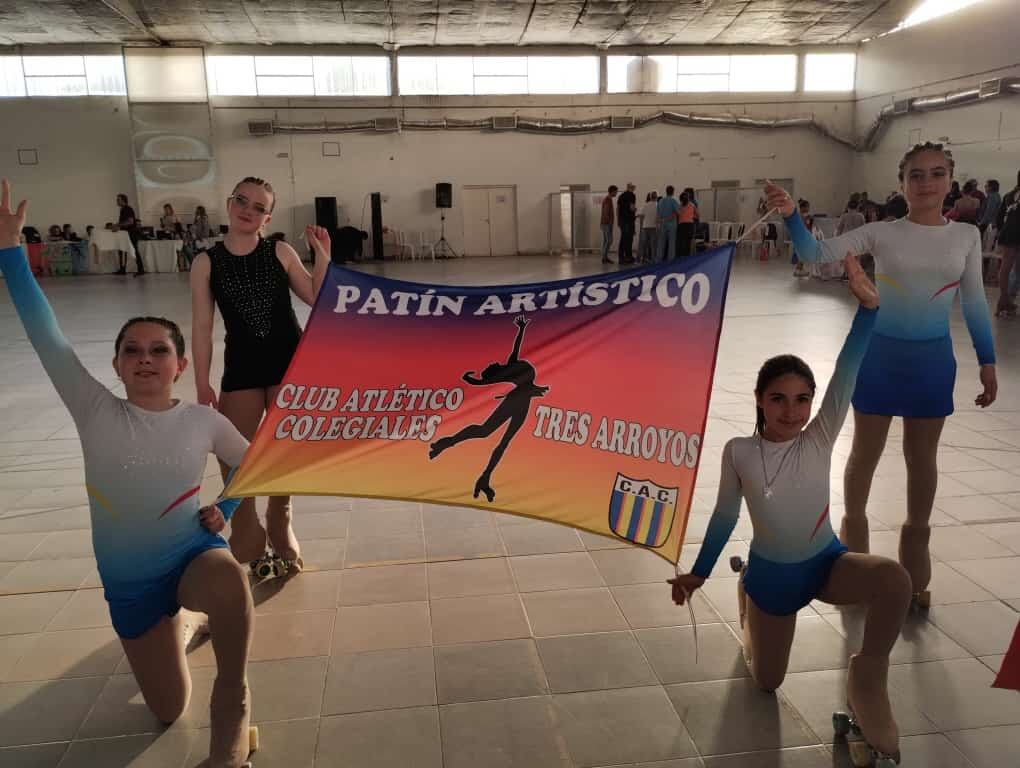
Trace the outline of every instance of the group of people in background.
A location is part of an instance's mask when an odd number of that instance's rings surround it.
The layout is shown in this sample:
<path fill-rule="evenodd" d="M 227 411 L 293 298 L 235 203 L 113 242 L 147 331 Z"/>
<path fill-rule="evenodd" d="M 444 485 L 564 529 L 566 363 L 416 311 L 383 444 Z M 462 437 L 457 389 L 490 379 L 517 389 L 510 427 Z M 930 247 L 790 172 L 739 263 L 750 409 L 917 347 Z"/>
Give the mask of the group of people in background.
<path fill-rule="evenodd" d="M 214 236 L 214 231 L 204 206 L 197 205 L 190 224 L 183 224 L 171 203 L 163 204 L 163 213 L 159 220 L 159 228 L 153 228 L 151 238 L 180 240 L 183 244 L 178 253 L 177 264 L 179 271 L 189 271 L 196 254 L 210 245 Z M 135 277 L 144 275 L 146 270 L 137 245 L 147 234 L 125 194 L 119 194 L 116 199 L 118 217 L 116 222 L 106 222 L 104 229 L 108 231 L 125 231 L 129 234 L 136 265 Z M 45 240 L 49 242 L 70 242 L 93 241 L 95 228 L 92 224 L 86 227 L 84 239 L 70 224 L 59 225 L 55 224 L 48 228 Z M 36 243 L 44 241 L 36 228 L 27 225 L 23 232 L 26 243 Z M 129 254 L 119 250 L 119 265 L 114 274 L 127 275 L 127 261 Z"/>
<path fill-rule="evenodd" d="M 614 263 L 609 254 L 614 238 L 614 220 L 620 231 L 618 257 L 620 265 L 661 262 L 688 257 L 693 253 L 696 231 L 700 220 L 694 189 L 689 186 L 676 198 L 674 185 L 667 186 L 662 196 L 655 190 L 648 192 L 643 206 L 638 210 L 634 183 L 627 183 L 625 191 L 618 195 L 619 187 L 611 185 L 601 204 L 600 224 L 602 235 L 602 264 Z M 637 257 L 633 253 L 634 237 L 639 230 Z"/>

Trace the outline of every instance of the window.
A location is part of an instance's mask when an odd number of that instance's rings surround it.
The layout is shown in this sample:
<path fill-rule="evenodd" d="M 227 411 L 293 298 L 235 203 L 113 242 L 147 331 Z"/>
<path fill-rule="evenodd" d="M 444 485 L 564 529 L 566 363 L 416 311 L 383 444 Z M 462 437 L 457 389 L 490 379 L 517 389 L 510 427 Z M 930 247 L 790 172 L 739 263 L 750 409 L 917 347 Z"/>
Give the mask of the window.
<path fill-rule="evenodd" d="M 224 95 L 253 96 L 257 95 L 254 62 L 254 56 L 208 56 L 206 60 L 209 95 Z"/>
<path fill-rule="evenodd" d="M 227 96 L 389 96 L 389 59 L 384 56 L 209 56 L 207 62 L 210 95 Z"/>
<path fill-rule="evenodd" d="M 711 92 L 724 91 L 728 89 L 730 76 L 730 57 L 723 55 L 709 56 L 687 56 L 677 57 L 676 92 Z"/>
<path fill-rule="evenodd" d="M 852 53 L 837 53 L 835 54 L 806 54 L 805 59 L 805 72 L 804 91 L 853 91 L 855 83 L 855 66 L 856 56 Z"/>
<path fill-rule="evenodd" d="M 25 56 L 22 60 L 24 70 L 27 96 L 68 96 L 87 95 L 88 91 L 84 67 L 84 60 L 82 56 Z"/>
<path fill-rule="evenodd" d="M 22 97 L 26 95 L 22 61 L 20 56 L 0 56 L 0 97 Z"/>
<path fill-rule="evenodd" d="M 88 91 L 90 95 L 126 95 L 126 87 L 123 56 L 118 55 L 110 56 L 84 56 Z"/>
<path fill-rule="evenodd" d="M 643 75 L 642 56 L 624 56 L 607 56 L 607 92 L 612 93 L 641 92 L 644 90 L 642 80 Z"/>
<path fill-rule="evenodd" d="M 398 82 L 401 95 L 488 95 L 511 94 L 574 94 L 598 92 L 598 58 L 594 56 L 483 56 L 474 57 L 453 56 L 400 56 L 398 64 Z"/>
<path fill-rule="evenodd" d="M 24 80 L 21 88 L 14 88 L 21 92 L 8 95 L 51 96 L 119 95 L 126 94 L 123 60 L 122 56 L 94 56 L 61 55 L 57 56 L 20 56 L 20 65 Z M 5 70 L 12 79 L 18 77 L 12 63 Z M 6 89 L 10 90 L 11 84 L 7 82 Z M 7 59 L 18 59 L 19 57 L 3 57 Z"/>
<path fill-rule="evenodd" d="M 610 93 L 635 92 L 683 93 L 694 92 L 791 92 L 796 90 L 797 60 L 796 55 L 766 55 L 646 56 L 608 56 L 607 85 Z"/>
<path fill-rule="evenodd" d="M 731 57 L 729 91 L 734 92 L 788 92 L 796 90 L 797 70 L 797 55 L 737 55 Z"/>

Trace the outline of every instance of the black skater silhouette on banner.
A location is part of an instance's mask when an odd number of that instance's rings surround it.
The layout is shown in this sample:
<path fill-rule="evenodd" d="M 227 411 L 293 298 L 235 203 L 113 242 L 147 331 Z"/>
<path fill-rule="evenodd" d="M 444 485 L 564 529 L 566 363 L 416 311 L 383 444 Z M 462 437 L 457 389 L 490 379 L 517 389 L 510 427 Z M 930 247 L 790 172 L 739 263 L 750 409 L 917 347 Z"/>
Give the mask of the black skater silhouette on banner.
<path fill-rule="evenodd" d="M 467 372 L 461 377 L 466 383 L 476 386 L 486 386 L 502 383 L 512 383 L 515 387 L 505 394 L 496 396 L 496 400 L 502 400 L 490 417 L 481 425 L 469 425 L 452 436 L 440 438 L 430 445 L 429 459 L 435 459 L 446 450 L 466 440 L 489 437 L 506 422 L 508 427 L 494 450 L 486 467 L 475 483 L 472 497 L 476 498 L 483 492 L 490 503 L 495 499 L 495 492 L 490 484 L 491 474 L 500 461 L 510 443 L 528 418 L 532 398 L 545 396 L 550 387 L 535 385 L 536 370 L 530 362 L 519 357 L 526 327 L 530 322 L 523 314 L 515 318 L 514 323 L 518 330 L 511 353 L 505 363 L 494 362 L 485 367 L 477 378 L 472 370 Z"/>

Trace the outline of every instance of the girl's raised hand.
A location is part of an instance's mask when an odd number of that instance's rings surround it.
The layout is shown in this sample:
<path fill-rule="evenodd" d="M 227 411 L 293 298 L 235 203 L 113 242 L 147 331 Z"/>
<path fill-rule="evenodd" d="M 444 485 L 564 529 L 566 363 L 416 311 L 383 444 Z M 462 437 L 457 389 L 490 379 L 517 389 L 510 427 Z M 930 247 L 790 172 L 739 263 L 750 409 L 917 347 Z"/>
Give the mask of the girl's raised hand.
<path fill-rule="evenodd" d="M 10 184 L 5 177 L 0 183 L 1 192 L 0 197 L 0 248 L 18 247 L 20 243 L 20 235 L 25 223 L 27 201 L 22 200 L 15 211 L 10 210 Z"/>
<path fill-rule="evenodd" d="M 766 205 L 769 210 L 776 209 L 785 217 L 791 216 L 795 212 L 796 208 L 793 199 L 786 190 L 780 187 L 769 180 L 766 180 L 764 190 L 766 198 Z"/>
<path fill-rule="evenodd" d="M 328 262 L 331 256 L 331 241 L 329 233 L 327 229 L 323 227 L 312 225 L 307 225 L 305 231 L 305 235 L 308 245 L 315 250 L 317 256 L 323 258 Z"/>

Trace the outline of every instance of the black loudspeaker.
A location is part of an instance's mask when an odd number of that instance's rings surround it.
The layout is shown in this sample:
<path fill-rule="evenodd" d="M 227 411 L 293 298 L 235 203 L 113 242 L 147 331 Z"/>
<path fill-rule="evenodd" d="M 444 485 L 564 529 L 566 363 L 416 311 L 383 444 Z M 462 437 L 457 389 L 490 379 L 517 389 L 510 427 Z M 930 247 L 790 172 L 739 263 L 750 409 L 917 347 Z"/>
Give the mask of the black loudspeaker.
<path fill-rule="evenodd" d="M 382 204 L 381 193 L 376 192 L 371 194 L 371 226 L 373 250 L 373 255 L 374 259 L 382 260 L 384 257 L 383 228 L 382 217 Z"/>
<path fill-rule="evenodd" d="M 315 221 L 317 226 L 324 227 L 332 233 L 338 228 L 338 209 L 336 197 L 315 197 Z"/>
<path fill-rule="evenodd" d="M 452 208 L 452 183 L 441 182 L 435 184 L 435 204 L 437 208 Z"/>

